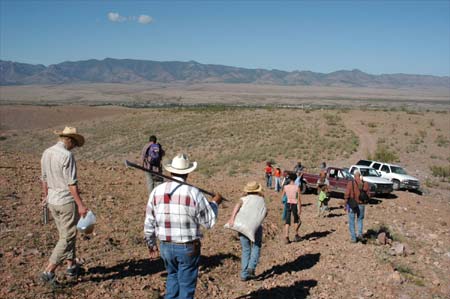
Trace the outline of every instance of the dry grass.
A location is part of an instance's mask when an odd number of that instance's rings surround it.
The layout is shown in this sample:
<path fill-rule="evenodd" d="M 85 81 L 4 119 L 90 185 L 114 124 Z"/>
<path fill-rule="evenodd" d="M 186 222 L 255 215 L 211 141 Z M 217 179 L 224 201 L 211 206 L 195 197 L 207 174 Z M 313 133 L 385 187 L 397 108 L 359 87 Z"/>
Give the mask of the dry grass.
<path fill-rule="evenodd" d="M 345 127 L 338 112 L 327 112 L 315 111 L 308 113 L 298 109 L 255 109 L 213 108 L 184 109 L 154 109 L 132 110 L 111 119 L 87 121 L 79 124 L 80 130 L 85 134 L 88 141 L 79 156 L 83 158 L 98 160 L 109 158 L 127 157 L 136 159 L 138 153 L 150 134 L 155 134 L 166 149 L 168 158 L 180 151 L 188 152 L 194 160 L 200 160 L 200 172 L 208 176 L 220 171 L 233 175 L 238 172 L 245 172 L 252 163 L 272 159 L 277 162 L 301 159 L 309 166 L 316 166 L 323 160 L 334 159 L 341 155 L 348 156 L 358 148 L 358 139 L 351 130 Z M 39 153 L 52 142 L 53 135 L 47 130 L 35 132 L 36 137 L 32 140 L 23 136 L 9 136 L 1 145 L 14 150 L 26 149 L 31 152 Z"/>

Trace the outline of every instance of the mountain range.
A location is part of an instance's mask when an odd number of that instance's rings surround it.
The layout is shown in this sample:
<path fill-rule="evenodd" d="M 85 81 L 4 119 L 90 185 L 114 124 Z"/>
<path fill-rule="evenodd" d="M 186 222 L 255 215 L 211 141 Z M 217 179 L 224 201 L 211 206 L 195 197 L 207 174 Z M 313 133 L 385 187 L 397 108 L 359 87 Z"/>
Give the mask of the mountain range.
<path fill-rule="evenodd" d="M 400 88 L 405 87 L 450 87 L 450 76 L 417 75 L 407 74 L 391 74 L 371 75 L 356 69 L 352 70 L 342 70 L 329 73 L 321 73 L 309 71 L 294 71 L 290 72 L 278 70 L 254 69 L 208 64 L 203 64 L 193 61 L 183 62 L 175 61 L 163 62 L 143 60 L 105 58 L 107 59 L 100 60 L 95 59 L 71 62 L 64 62 L 47 66 L 29 64 L 0 60 L 0 85 L 56 84 L 79 83 L 136 83 L 151 82 L 172 83 L 176 82 L 185 83 L 237 83 L 282 85 L 323 86 L 370 87 Z"/>

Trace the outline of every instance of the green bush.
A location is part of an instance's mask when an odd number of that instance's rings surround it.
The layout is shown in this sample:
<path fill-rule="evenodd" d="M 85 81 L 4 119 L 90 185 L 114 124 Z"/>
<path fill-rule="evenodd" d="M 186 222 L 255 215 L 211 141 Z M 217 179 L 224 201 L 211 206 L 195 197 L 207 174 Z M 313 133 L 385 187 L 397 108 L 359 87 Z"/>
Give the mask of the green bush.
<path fill-rule="evenodd" d="M 435 166 L 431 166 L 430 168 L 432 172 L 433 176 L 442 178 L 442 180 L 448 180 L 446 179 L 450 178 L 450 165 L 444 166 L 439 166 L 433 165 Z"/>
<path fill-rule="evenodd" d="M 438 135 L 435 141 L 439 147 L 444 147 L 448 145 L 449 144 L 449 140 L 442 135 Z"/>
<path fill-rule="evenodd" d="M 334 126 L 334 125 L 338 125 L 339 123 L 342 119 L 339 115 L 331 114 L 327 113 L 323 115 L 326 120 L 327 125 Z"/>
<path fill-rule="evenodd" d="M 399 158 L 397 154 L 386 146 L 382 144 L 379 143 L 375 152 L 373 155 L 369 155 L 368 159 L 373 160 L 375 160 L 387 163 L 395 162 L 399 160 Z"/>

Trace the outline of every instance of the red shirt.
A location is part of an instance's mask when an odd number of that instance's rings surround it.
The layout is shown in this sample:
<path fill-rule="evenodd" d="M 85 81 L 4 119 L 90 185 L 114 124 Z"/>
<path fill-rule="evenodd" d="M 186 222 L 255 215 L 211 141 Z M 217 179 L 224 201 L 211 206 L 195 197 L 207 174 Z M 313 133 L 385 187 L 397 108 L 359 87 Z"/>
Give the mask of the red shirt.
<path fill-rule="evenodd" d="M 265 169 L 265 173 L 268 174 L 272 174 L 272 172 L 273 168 L 270 166 L 266 166 Z"/>

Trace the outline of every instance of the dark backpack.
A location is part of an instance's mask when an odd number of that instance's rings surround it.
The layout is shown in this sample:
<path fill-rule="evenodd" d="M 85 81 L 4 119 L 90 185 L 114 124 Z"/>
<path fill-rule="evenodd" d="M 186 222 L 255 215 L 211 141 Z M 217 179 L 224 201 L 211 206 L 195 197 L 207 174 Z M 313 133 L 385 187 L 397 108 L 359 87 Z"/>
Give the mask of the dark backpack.
<path fill-rule="evenodd" d="M 146 154 L 147 158 L 147 162 L 148 161 L 150 165 L 159 167 L 161 163 L 162 156 L 164 155 L 164 151 L 159 143 L 154 143 L 149 146 L 149 147 Z"/>
<path fill-rule="evenodd" d="M 358 184 L 359 192 L 360 190 L 359 201 L 364 204 L 365 204 L 369 203 L 370 199 L 370 198 L 366 191 L 364 189 L 363 191 L 364 184 L 363 182 L 363 186 L 359 186 Z"/>

